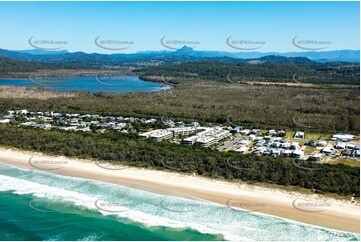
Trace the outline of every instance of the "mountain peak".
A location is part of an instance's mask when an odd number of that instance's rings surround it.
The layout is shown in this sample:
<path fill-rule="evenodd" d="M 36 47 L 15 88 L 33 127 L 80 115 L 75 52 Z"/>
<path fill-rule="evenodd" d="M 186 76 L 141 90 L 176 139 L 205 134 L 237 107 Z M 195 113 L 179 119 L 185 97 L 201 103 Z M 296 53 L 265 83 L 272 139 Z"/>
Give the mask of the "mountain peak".
<path fill-rule="evenodd" d="M 34 55 L 58 55 L 70 53 L 66 50 L 45 50 L 35 49 L 31 49 L 29 50 L 16 50 L 16 52 L 21 53 L 29 54 Z"/>
<path fill-rule="evenodd" d="M 194 49 L 186 45 L 184 45 L 184 46 L 176 51 L 181 52 L 192 52 L 193 50 Z"/>

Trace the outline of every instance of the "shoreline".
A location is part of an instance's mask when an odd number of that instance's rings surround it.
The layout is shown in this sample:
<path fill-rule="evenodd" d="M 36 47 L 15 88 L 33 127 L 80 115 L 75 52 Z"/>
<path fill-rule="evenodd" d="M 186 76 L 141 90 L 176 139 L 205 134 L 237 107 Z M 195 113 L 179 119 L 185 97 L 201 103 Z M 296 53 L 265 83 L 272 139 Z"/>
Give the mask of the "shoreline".
<path fill-rule="evenodd" d="M 142 78 L 142 76 L 134 74 L 133 75 L 129 74 L 122 74 L 125 76 L 131 76 L 138 77 L 139 80 L 142 81 L 146 82 L 155 83 L 167 86 L 174 88 L 177 84 L 171 83 L 172 82 L 167 83 L 161 80 L 155 80 L 144 78 Z M 69 73 L 68 75 L 52 75 L 48 77 L 55 78 L 63 78 L 82 77 L 95 77 L 99 74 L 94 73 L 90 73 L 85 75 L 73 73 Z M 21 75 L 18 76 L 20 77 L 1 77 L 0 75 L 0 79 L 7 80 L 29 80 L 29 77 L 25 77 Z M 107 73 L 107 71 L 104 75 L 100 74 L 100 76 L 106 76 L 104 77 L 113 76 L 123 76 L 116 73 Z M 30 72 L 29 75 L 31 74 Z"/>
<path fill-rule="evenodd" d="M 24 168 L 40 170 L 66 176 L 77 177 L 107 182 L 142 190 L 145 190 L 157 193 L 173 195 L 182 195 L 186 197 L 192 197 L 223 205 L 226 205 L 233 209 L 244 209 L 284 219 L 340 231 L 360 233 L 360 206 L 353 204 L 349 201 L 345 200 L 344 201 L 315 194 L 304 194 L 297 192 L 292 192 L 241 183 L 215 180 L 194 175 L 188 175 L 171 172 L 148 170 L 143 168 L 113 167 L 104 164 L 102 169 L 95 161 L 44 155 L 40 153 L 7 148 L 0 148 L 0 162 L 11 165 Z M 47 165 L 36 166 L 28 160 L 32 157 L 35 160 L 49 161 Z M 302 207 L 296 204 L 304 204 L 313 205 L 313 208 L 308 206 Z M 55 164 L 57 162 L 61 161 L 63 165 Z"/>

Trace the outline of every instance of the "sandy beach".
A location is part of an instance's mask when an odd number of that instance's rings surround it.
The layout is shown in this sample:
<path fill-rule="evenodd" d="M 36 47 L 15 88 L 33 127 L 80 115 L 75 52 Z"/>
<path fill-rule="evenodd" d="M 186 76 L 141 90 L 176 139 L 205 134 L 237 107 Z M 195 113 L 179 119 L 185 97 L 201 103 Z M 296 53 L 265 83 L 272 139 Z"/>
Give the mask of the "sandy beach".
<path fill-rule="evenodd" d="M 305 223 L 343 231 L 360 232 L 360 209 L 359 204 L 351 204 L 350 199 L 341 200 L 330 198 L 317 194 L 307 195 L 295 192 L 289 192 L 278 189 L 272 189 L 240 183 L 213 180 L 198 176 L 183 175 L 173 172 L 158 171 L 125 167 L 116 167 L 90 160 L 73 159 L 62 157 L 53 157 L 34 152 L 24 151 L 13 149 L 0 148 L 0 162 L 20 167 L 35 169 L 62 175 L 92 179 L 128 186 L 134 188 L 169 194 L 180 195 L 202 199 L 228 206 L 235 209 L 241 208 Z"/>

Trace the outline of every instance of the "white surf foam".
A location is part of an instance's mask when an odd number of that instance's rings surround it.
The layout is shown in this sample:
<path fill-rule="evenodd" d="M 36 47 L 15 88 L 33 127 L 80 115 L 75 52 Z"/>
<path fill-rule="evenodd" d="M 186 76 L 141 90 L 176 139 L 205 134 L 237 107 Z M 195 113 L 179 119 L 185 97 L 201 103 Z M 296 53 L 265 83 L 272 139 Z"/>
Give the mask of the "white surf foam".
<path fill-rule="evenodd" d="M 131 220 L 147 226 L 162 226 L 181 229 L 186 228 L 191 228 L 202 233 L 223 234 L 226 239 L 231 240 L 346 240 L 350 237 L 338 237 L 331 234 L 332 230 L 300 223 L 271 216 L 267 216 L 257 213 L 248 213 L 244 210 L 239 212 L 233 210 L 228 207 L 204 201 L 193 201 L 188 199 L 172 196 L 167 196 L 102 182 L 79 178 L 67 177 L 39 171 L 30 172 L 13 168 L 11 172 L 2 170 L 0 165 L 0 173 L 8 176 L 0 175 L 0 191 L 12 191 L 17 194 L 30 194 L 35 197 L 57 200 L 61 199 L 79 206 L 98 211 L 105 215 L 112 215 Z M 103 201 L 118 201 L 122 204 L 128 204 L 121 213 L 103 211 L 94 204 L 99 198 Z M 184 208 L 178 206 L 175 210 L 189 210 L 188 203 L 197 205 L 191 212 L 181 213 L 167 210 L 159 204 L 163 201 L 167 204 L 185 204 Z M 359 235 L 353 234 L 358 240 Z"/>
<path fill-rule="evenodd" d="M 11 177 L 0 175 L 0 192 L 12 192 L 19 195 L 28 195 L 30 194 L 35 197 L 42 198 L 46 198 L 59 204 L 60 199 L 65 202 L 70 202 L 76 206 L 88 208 L 89 209 L 98 211 L 104 215 L 115 215 L 124 218 L 128 218 L 135 222 L 141 223 L 146 226 L 161 226 L 181 229 L 184 228 L 191 228 L 197 230 L 202 233 L 218 234 L 222 234 L 222 231 L 218 231 L 198 224 L 175 221 L 167 218 L 155 216 L 138 211 L 135 211 L 130 209 L 126 211 L 118 213 L 119 212 L 109 212 L 101 210 L 95 205 L 98 198 L 76 192 L 61 189 Z M 236 235 L 226 234 L 229 240 L 243 240 L 247 239 Z M 107 203 L 107 201 L 99 200 L 99 203 Z M 123 209 L 128 209 L 127 207 L 123 207 Z M 116 208 L 122 210 L 120 207 Z"/>

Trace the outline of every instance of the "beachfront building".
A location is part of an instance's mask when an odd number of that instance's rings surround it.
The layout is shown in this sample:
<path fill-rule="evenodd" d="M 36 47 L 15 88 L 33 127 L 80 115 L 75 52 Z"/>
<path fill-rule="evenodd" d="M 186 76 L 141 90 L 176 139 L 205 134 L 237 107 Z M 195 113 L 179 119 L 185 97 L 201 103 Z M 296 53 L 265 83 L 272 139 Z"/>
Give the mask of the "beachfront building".
<path fill-rule="evenodd" d="M 163 141 L 161 140 L 169 139 L 173 137 L 173 132 L 166 130 L 160 129 L 156 129 L 158 130 L 154 130 L 144 133 L 140 134 L 139 136 L 141 137 L 154 139 L 158 141 Z"/>
<path fill-rule="evenodd" d="M 198 136 L 193 136 L 183 139 L 181 143 L 187 145 L 191 145 L 195 144 L 196 140 L 197 140 Z"/>
<path fill-rule="evenodd" d="M 198 130 L 203 130 L 196 135 L 195 135 L 182 140 L 182 143 L 185 144 L 189 145 L 198 144 L 205 147 L 209 147 L 211 145 L 216 143 L 222 139 L 225 138 L 229 137 L 232 135 L 229 130 L 224 130 L 220 127 L 207 128 L 205 127 L 199 127 Z"/>
<path fill-rule="evenodd" d="M 179 127 L 175 128 L 168 128 L 167 130 L 173 133 L 173 137 L 186 136 L 187 136 L 197 133 L 197 128 L 195 127 Z"/>
<path fill-rule="evenodd" d="M 202 136 L 204 137 L 200 137 L 196 139 L 196 143 L 202 146 L 207 147 L 208 147 L 213 144 L 217 142 L 215 138 L 210 136 Z"/>

